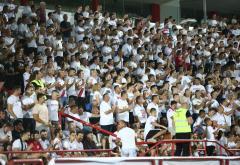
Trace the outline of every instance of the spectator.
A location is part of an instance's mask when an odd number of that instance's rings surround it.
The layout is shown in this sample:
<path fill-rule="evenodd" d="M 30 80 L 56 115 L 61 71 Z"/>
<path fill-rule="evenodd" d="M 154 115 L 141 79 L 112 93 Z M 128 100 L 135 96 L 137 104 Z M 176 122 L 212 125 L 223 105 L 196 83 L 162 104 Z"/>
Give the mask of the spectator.
<path fill-rule="evenodd" d="M 17 86 L 13 88 L 14 91 L 12 95 L 8 97 L 7 102 L 7 110 L 10 116 L 10 118 L 14 120 L 18 119 L 22 119 L 23 117 L 23 113 L 21 103 L 21 99 L 20 101 L 19 97 L 21 93 L 21 87 L 19 86 Z"/>
<path fill-rule="evenodd" d="M 36 122 L 36 130 L 41 131 L 43 129 L 44 129 L 48 130 L 50 125 L 52 124 L 49 121 L 49 116 L 48 109 L 44 102 L 46 101 L 46 96 L 43 94 L 38 94 L 37 97 L 38 102 L 33 108 L 33 117 Z"/>
<path fill-rule="evenodd" d="M 43 129 L 40 131 L 40 137 L 39 141 L 41 145 L 41 147 L 43 150 L 47 150 L 50 149 L 50 143 L 48 139 L 48 134 L 47 130 Z"/>
<path fill-rule="evenodd" d="M 136 157 L 137 155 L 136 149 L 137 151 L 136 142 L 136 134 L 134 130 L 126 126 L 128 125 L 123 120 L 119 120 L 118 123 L 119 131 L 117 133 L 118 138 L 122 139 L 121 140 L 121 156 L 124 157 Z"/>
<path fill-rule="evenodd" d="M 18 119 L 16 120 L 15 120 L 13 124 L 12 137 L 12 141 L 13 141 L 20 138 L 20 135 L 23 130 L 24 130 L 22 121 Z"/>
<path fill-rule="evenodd" d="M 176 139 L 190 139 L 191 135 L 191 129 L 190 125 L 191 125 L 193 121 L 192 120 L 190 112 L 188 111 L 188 107 L 189 105 L 184 101 L 181 102 L 181 107 L 177 109 L 173 117 L 174 125 L 175 125 L 176 135 Z M 190 155 L 189 151 L 189 147 L 190 143 L 188 142 L 184 143 L 182 143 L 176 144 L 176 150 L 175 155 L 178 156 L 188 156 Z"/>
<path fill-rule="evenodd" d="M 206 132 L 207 136 L 207 140 L 212 141 L 216 140 L 215 139 L 215 137 L 217 133 L 219 128 L 215 129 L 213 129 L 212 124 L 212 122 L 210 118 L 207 118 L 203 121 L 206 123 L 207 127 L 206 129 L 207 133 Z M 207 155 L 209 156 L 213 156 L 213 155 L 215 148 L 214 144 L 212 142 L 208 142 L 207 145 Z"/>

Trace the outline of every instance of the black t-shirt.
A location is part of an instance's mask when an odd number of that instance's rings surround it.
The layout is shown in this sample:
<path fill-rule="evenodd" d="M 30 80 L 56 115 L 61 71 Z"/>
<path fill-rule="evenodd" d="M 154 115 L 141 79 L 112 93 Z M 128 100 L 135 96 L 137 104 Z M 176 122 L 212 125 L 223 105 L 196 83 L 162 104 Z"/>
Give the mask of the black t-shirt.
<path fill-rule="evenodd" d="M 60 23 L 60 27 L 65 29 L 70 28 L 71 28 L 71 26 L 70 22 L 63 21 Z M 65 37 L 70 37 L 71 34 L 71 30 L 67 30 L 69 31 L 62 32 L 64 38 Z"/>

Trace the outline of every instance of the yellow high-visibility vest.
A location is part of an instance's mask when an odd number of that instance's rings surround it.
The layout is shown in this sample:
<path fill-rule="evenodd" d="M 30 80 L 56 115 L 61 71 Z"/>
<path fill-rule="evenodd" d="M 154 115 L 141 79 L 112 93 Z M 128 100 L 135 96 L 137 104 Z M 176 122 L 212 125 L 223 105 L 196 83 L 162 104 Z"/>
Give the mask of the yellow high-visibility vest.
<path fill-rule="evenodd" d="M 176 133 L 187 133 L 191 132 L 191 128 L 188 122 L 186 115 L 187 109 L 183 108 L 178 108 L 180 109 L 177 109 L 173 117 L 173 118 L 175 125 L 175 129 Z"/>
<path fill-rule="evenodd" d="M 46 87 L 45 86 L 43 82 L 41 81 L 43 80 L 34 80 L 30 82 L 36 85 L 41 87 L 42 88 Z"/>

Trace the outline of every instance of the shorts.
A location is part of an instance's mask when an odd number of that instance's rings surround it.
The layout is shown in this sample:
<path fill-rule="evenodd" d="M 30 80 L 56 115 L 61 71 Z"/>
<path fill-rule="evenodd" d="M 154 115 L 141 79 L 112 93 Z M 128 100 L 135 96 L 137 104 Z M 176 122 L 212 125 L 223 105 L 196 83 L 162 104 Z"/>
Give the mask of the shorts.
<path fill-rule="evenodd" d="M 101 128 L 110 132 L 113 132 L 114 130 L 114 125 L 112 124 L 110 125 L 101 125 Z M 103 133 L 104 136 L 110 136 L 107 134 Z"/>
<path fill-rule="evenodd" d="M 57 121 L 51 121 L 52 127 L 55 128 L 59 128 L 59 122 Z"/>
<path fill-rule="evenodd" d="M 152 137 L 158 133 L 159 133 L 160 130 L 158 129 L 153 129 L 155 130 L 150 130 L 147 135 L 145 141 L 147 141 L 147 140 L 152 138 Z M 148 144 L 149 148 L 150 148 L 155 145 L 153 144 Z"/>

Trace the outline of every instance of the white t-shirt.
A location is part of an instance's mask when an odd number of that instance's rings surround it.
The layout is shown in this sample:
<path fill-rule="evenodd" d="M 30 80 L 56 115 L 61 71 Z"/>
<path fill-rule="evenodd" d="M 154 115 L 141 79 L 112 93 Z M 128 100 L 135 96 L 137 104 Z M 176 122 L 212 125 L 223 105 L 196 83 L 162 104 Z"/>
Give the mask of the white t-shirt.
<path fill-rule="evenodd" d="M 174 110 L 170 108 L 171 109 L 168 109 L 167 113 L 168 127 L 168 128 L 172 128 L 173 126 L 173 119 L 172 118 L 175 112 Z"/>
<path fill-rule="evenodd" d="M 222 126 L 226 124 L 227 124 L 225 118 L 226 116 L 224 114 L 216 113 L 212 118 L 212 120 L 217 122 L 217 124 Z M 226 129 L 220 129 L 224 131 Z"/>
<path fill-rule="evenodd" d="M 13 142 L 12 147 L 13 150 L 16 149 L 23 151 L 27 149 L 27 143 L 23 141 L 22 140 L 22 143 L 20 139 L 17 139 Z"/>
<path fill-rule="evenodd" d="M 49 120 L 52 121 L 57 121 L 59 120 L 58 115 L 59 106 L 59 102 L 56 100 L 49 99 L 47 102 L 47 105 L 49 113 Z"/>
<path fill-rule="evenodd" d="M 67 118 L 67 121 L 71 122 L 72 120 L 73 122 L 78 128 L 82 129 L 83 127 L 82 123 L 81 123 L 70 118 Z M 80 118 L 79 114 L 75 113 L 73 113 L 70 111 L 69 110 L 68 114 L 76 118 L 80 119 Z"/>
<path fill-rule="evenodd" d="M 126 122 L 129 122 L 129 111 L 126 111 L 122 113 L 118 113 L 117 117 L 117 121 L 122 120 Z M 117 106 L 120 110 L 121 109 L 128 107 L 128 102 L 127 101 L 120 98 L 120 99 L 117 100 Z"/>
<path fill-rule="evenodd" d="M 36 39 L 31 39 L 27 44 L 28 47 L 32 47 L 37 48 L 37 46 Z M 26 38 L 30 38 L 29 39 L 33 37 L 35 35 L 31 32 L 27 32 L 29 33 L 26 33 L 25 37 L 26 35 Z"/>
<path fill-rule="evenodd" d="M 66 86 L 59 91 L 61 97 L 67 97 Z M 58 79 L 57 77 L 57 84 L 58 82 L 61 86 L 65 84 L 65 81 L 59 77 Z"/>
<path fill-rule="evenodd" d="M 47 150 L 50 145 L 49 140 L 47 140 L 47 139 L 43 141 L 41 138 L 39 141 L 43 149 L 43 150 Z"/>
<path fill-rule="evenodd" d="M 206 131 L 207 131 L 207 135 L 206 136 L 207 140 L 211 141 L 215 141 L 214 133 L 215 131 L 212 126 L 207 126 Z M 214 146 L 214 143 L 212 142 L 207 142 L 207 146 Z"/>
<path fill-rule="evenodd" d="M 26 72 L 23 74 L 24 84 L 24 86 L 25 88 L 28 83 L 28 81 L 30 77 L 30 73 Z"/>
<path fill-rule="evenodd" d="M 34 103 L 35 102 L 33 97 L 29 96 L 31 97 L 27 96 L 24 96 L 22 99 L 22 104 L 25 105 L 30 105 Z M 23 111 L 23 117 L 26 118 L 33 118 L 32 112 L 32 108 L 30 109 L 26 110 L 28 111 Z"/>
<path fill-rule="evenodd" d="M 46 85 L 51 85 L 55 83 L 56 81 L 55 77 L 51 76 L 53 77 L 47 76 L 44 78 Z M 55 90 L 55 87 L 54 87 L 47 89 L 47 94 L 50 95 L 51 95 L 52 91 Z"/>
<path fill-rule="evenodd" d="M 17 118 L 23 118 L 23 114 L 21 102 L 19 98 L 19 97 L 12 95 L 9 97 L 8 96 L 7 103 L 8 104 L 13 105 L 13 111 Z M 13 118 L 11 115 L 10 118 Z"/>
<path fill-rule="evenodd" d="M 73 142 L 69 142 L 71 141 L 67 139 L 68 140 L 64 140 L 63 143 L 63 148 L 66 150 L 77 150 L 78 149 L 77 146 L 77 142 L 75 139 Z"/>
<path fill-rule="evenodd" d="M 76 38 L 76 42 L 82 41 L 85 35 L 84 36 L 84 31 L 85 31 L 82 27 L 78 26 L 76 26 L 75 29 Z"/>
<path fill-rule="evenodd" d="M 100 125 L 110 125 L 114 123 L 113 113 L 112 112 L 108 114 L 105 114 L 105 112 L 110 110 L 112 109 L 109 103 L 108 103 L 104 101 L 102 101 L 100 105 Z"/>
<path fill-rule="evenodd" d="M 192 85 L 190 89 L 194 94 L 196 90 L 205 91 L 205 89 L 203 85 Z"/>
<path fill-rule="evenodd" d="M 89 118 L 92 117 L 92 113 L 88 112 L 83 112 L 83 114 L 81 115 L 79 115 L 81 120 L 82 120 L 89 123 Z"/>
<path fill-rule="evenodd" d="M 153 130 L 155 128 L 152 123 L 157 121 L 157 118 L 153 116 L 149 116 L 147 119 L 144 130 L 144 138 L 146 141 L 146 137 L 149 131 Z"/>
<path fill-rule="evenodd" d="M 133 116 L 137 116 L 141 124 L 142 123 L 146 123 L 147 119 L 147 113 L 144 107 L 137 104 L 134 108 L 133 114 L 135 115 Z"/>
<path fill-rule="evenodd" d="M 76 96 L 76 94 L 75 83 L 70 87 L 68 88 L 67 93 L 68 96 Z M 67 80 L 68 80 L 68 84 L 72 84 L 74 82 L 75 78 L 76 77 L 68 77 Z"/>
<path fill-rule="evenodd" d="M 148 104 L 147 109 L 148 110 L 154 108 L 156 109 L 157 114 L 158 118 L 160 114 L 159 106 L 156 104 L 152 102 Z"/>
<path fill-rule="evenodd" d="M 63 50 L 63 45 L 62 40 L 55 40 L 54 43 L 54 48 L 58 49 L 56 52 L 56 57 L 63 57 L 63 52 L 62 48 Z"/>
<path fill-rule="evenodd" d="M 126 128 L 123 128 L 117 132 L 117 138 L 118 136 L 121 140 L 122 144 L 122 148 L 123 150 L 130 149 L 136 149 L 136 144 L 135 142 L 136 134 L 134 130 L 128 127 L 124 127 Z"/>

